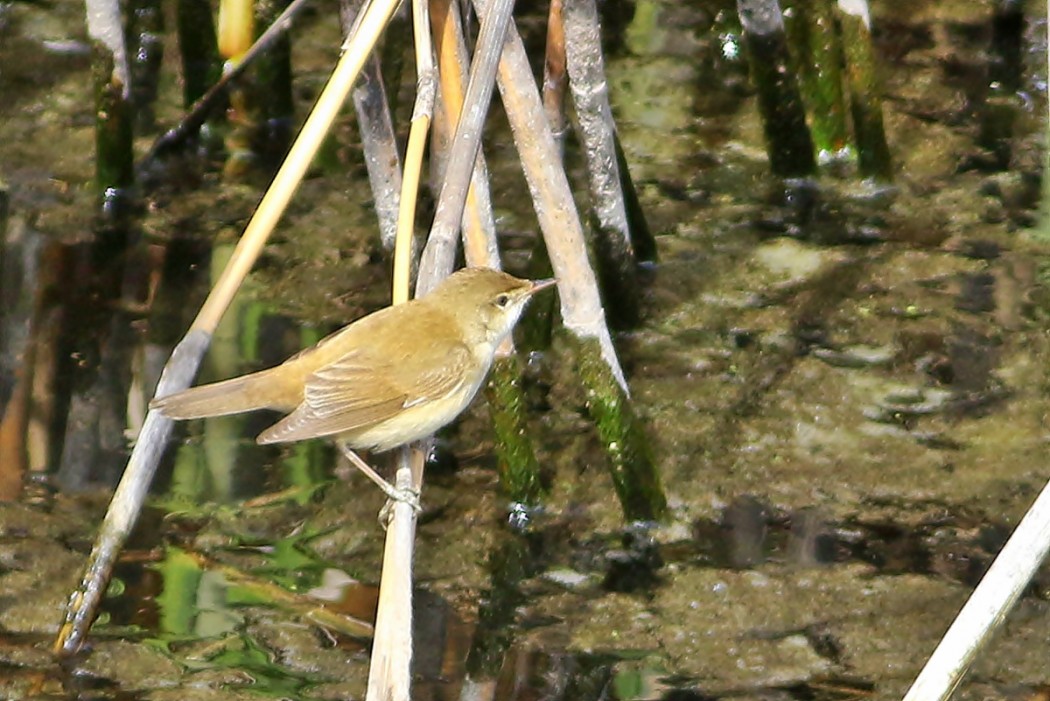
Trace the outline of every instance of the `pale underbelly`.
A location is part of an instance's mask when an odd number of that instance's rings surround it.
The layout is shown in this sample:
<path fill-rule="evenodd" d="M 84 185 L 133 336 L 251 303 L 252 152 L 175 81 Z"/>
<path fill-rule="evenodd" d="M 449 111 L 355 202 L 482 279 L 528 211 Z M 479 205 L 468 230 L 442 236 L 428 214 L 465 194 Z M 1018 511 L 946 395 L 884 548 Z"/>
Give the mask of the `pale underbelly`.
<path fill-rule="evenodd" d="M 470 404 L 481 384 L 481 380 L 470 383 L 464 382 L 460 387 L 441 398 L 407 408 L 396 416 L 371 426 L 363 430 L 342 434 L 338 437 L 354 448 L 378 451 L 383 451 L 424 438 L 451 422 Z"/>

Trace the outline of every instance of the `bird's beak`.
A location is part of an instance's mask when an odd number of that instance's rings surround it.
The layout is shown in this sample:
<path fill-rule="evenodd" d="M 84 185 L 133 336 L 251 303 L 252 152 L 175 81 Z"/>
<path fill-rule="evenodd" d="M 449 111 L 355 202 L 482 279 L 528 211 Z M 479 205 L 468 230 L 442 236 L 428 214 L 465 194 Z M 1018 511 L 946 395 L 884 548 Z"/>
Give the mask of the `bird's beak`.
<path fill-rule="evenodd" d="M 544 289 L 555 286 L 557 283 L 557 278 L 549 278 L 547 279 L 531 281 L 532 285 L 528 292 L 530 296 Z"/>

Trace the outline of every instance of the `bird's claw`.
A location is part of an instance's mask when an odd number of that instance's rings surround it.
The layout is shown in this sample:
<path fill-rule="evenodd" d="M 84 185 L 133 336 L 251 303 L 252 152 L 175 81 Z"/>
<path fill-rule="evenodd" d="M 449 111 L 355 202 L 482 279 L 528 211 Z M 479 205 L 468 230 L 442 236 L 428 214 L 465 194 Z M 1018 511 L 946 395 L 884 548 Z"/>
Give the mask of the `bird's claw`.
<path fill-rule="evenodd" d="M 417 517 L 422 511 L 420 500 L 420 493 L 416 490 L 409 488 L 399 488 L 387 483 L 383 491 L 387 494 L 388 499 L 380 511 L 378 516 L 380 524 L 385 528 L 388 526 L 393 516 L 393 511 L 395 504 L 399 502 L 407 504 L 411 507 Z"/>

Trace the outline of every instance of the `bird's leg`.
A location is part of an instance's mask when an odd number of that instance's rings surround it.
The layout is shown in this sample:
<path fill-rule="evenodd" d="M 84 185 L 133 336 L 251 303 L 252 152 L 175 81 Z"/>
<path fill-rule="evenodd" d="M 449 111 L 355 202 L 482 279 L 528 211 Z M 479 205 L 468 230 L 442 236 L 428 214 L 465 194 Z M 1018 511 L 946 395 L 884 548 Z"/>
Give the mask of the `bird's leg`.
<path fill-rule="evenodd" d="M 359 470 L 375 483 L 391 500 L 405 503 L 411 506 L 417 514 L 421 512 L 421 507 L 418 492 L 410 489 L 399 489 L 383 478 L 351 448 L 345 442 L 339 442 L 340 448 L 349 461 Z"/>

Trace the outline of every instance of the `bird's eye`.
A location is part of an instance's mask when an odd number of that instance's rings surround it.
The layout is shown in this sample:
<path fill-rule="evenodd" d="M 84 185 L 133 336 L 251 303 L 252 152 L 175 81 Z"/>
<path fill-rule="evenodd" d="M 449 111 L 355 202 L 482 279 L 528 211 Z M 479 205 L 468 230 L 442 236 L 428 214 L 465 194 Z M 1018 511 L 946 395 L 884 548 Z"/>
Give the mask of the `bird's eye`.
<path fill-rule="evenodd" d="M 495 299 L 495 303 L 499 308 L 504 308 L 508 305 L 510 301 L 510 297 L 506 294 L 499 294 Z"/>

